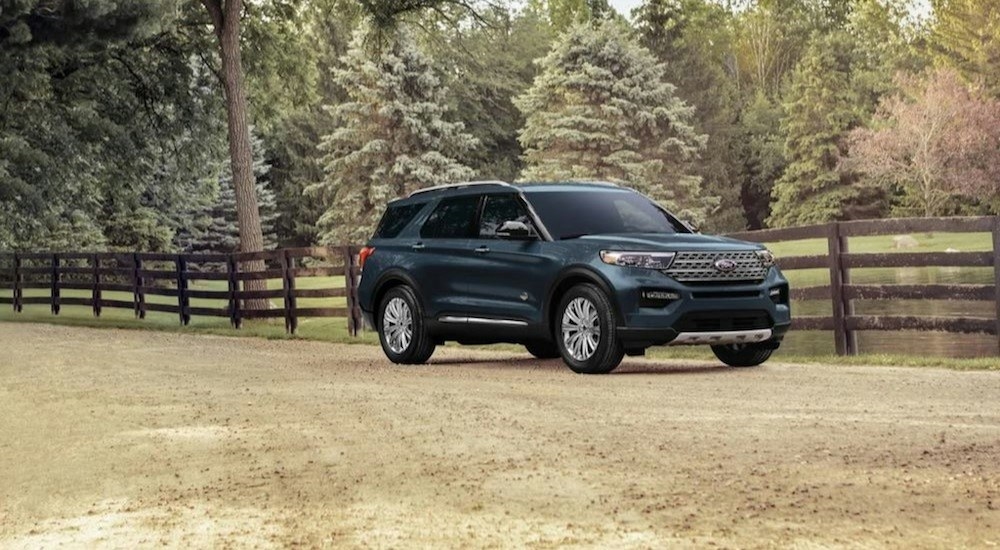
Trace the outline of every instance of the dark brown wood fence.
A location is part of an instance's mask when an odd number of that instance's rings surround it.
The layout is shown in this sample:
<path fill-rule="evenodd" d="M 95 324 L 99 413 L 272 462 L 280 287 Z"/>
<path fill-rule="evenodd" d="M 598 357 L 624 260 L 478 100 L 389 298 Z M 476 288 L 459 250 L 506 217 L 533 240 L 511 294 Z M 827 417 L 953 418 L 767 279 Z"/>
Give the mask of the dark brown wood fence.
<path fill-rule="evenodd" d="M 778 263 L 783 271 L 820 268 L 829 270 L 829 285 L 790 289 L 793 300 L 832 300 L 833 316 L 812 317 L 793 316 L 793 330 L 828 330 L 834 333 L 836 352 L 840 355 L 854 355 L 858 353 L 856 331 L 875 330 L 891 331 L 906 330 L 989 334 L 998 336 L 998 353 L 1000 353 L 1000 217 L 952 217 L 850 221 L 782 229 L 774 229 L 732 234 L 734 238 L 766 243 L 822 238 L 827 240 L 828 255 L 821 255 L 778 258 Z M 992 252 L 923 252 L 851 253 L 849 245 L 849 237 L 939 232 L 959 233 L 992 232 Z M 993 284 L 860 285 L 851 283 L 851 269 L 863 268 L 928 267 L 926 266 L 993 267 Z M 854 302 L 860 300 L 889 300 L 894 299 L 991 301 L 996 305 L 993 318 L 905 316 L 875 316 L 855 314 Z"/>
<path fill-rule="evenodd" d="M 0 304 L 9 304 L 19 313 L 26 304 L 48 305 L 53 314 L 59 314 L 61 307 L 70 305 L 90 307 L 96 317 L 106 308 L 129 308 L 141 320 L 150 311 L 176 314 L 181 325 L 187 325 L 193 316 L 227 317 L 234 328 L 240 328 L 244 319 L 283 318 L 287 332 L 295 333 L 300 317 L 346 317 L 349 334 L 356 335 L 362 324 L 356 290 L 359 271 L 356 261 L 358 247 L 343 246 L 284 249 L 254 253 L 216 254 L 182 254 L 94 252 L 0 254 L 0 280 L 11 293 L 10 297 L 0 296 Z M 346 307 L 300 307 L 299 299 L 345 298 Z M 270 280 L 269 289 L 248 290 L 246 283 L 253 280 Z M 266 310 L 245 308 L 246 300 L 266 300 L 269 306 Z M 63 296 L 64 290 L 87 291 L 87 296 Z M 344 277 L 343 285 L 334 285 L 320 278 Z M 192 299 L 205 301 L 216 306 L 192 306 Z M 263 264 L 263 270 L 248 270 L 250 262 Z M 169 297 L 169 300 L 148 300 L 149 296 Z M 121 300 L 121 293 L 131 294 L 131 300 Z M 108 299 L 105 293 L 113 293 L 120 299 Z M 214 285 L 197 284 L 206 281 L 219 281 Z M 302 284 L 310 278 L 314 284 Z M 25 290 L 33 291 L 25 297 Z"/>

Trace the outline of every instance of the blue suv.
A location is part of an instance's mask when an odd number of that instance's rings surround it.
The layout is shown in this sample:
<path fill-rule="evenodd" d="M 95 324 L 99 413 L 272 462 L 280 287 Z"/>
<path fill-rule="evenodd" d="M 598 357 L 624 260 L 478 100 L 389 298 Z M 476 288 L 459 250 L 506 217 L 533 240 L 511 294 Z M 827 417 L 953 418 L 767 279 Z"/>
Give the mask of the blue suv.
<path fill-rule="evenodd" d="M 768 250 L 758 244 L 699 234 L 653 201 L 631 189 L 604 183 L 512 184 L 500 182 L 472 182 L 419 190 L 406 198 L 390 202 L 373 237 L 360 254 L 362 270 L 358 299 L 367 324 L 378 331 L 383 350 L 392 362 L 406 364 L 424 363 L 446 340 L 464 344 L 519 343 L 537 358 L 561 358 L 574 372 L 596 374 L 614 371 L 625 355 L 642 355 L 648 347 L 659 345 L 710 345 L 721 362 L 743 368 L 762 364 L 779 345 L 790 324 L 789 287 Z"/>

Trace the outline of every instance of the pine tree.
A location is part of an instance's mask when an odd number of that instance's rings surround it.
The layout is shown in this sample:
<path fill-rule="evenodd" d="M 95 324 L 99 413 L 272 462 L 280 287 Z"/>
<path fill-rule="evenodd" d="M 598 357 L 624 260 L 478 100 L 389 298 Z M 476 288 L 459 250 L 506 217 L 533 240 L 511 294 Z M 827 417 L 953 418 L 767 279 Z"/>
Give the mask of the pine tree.
<path fill-rule="evenodd" d="M 852 47 L 848 38 L 839 33 L 818 37 L 809 48 L 793 74 L 790 91 L 785 101 L 785 116 L 781 124 L 786 133 L 785 154 L 788 164 L 784 174 L 774 185 L 772 209 L 768 224 L 775 227 L 818 223 L 858 216 L 857 210 L 863 210 L 868 198 L 863 188 L 855 184 L 855 176 L 840 169 L 839 164 L 845 153 L 845 138 L 848 132 L 860 123 L 859 99 L 852 83 Z"/>
<path fill-rule="evenodd" d="M 216 189 L 214 199 L 193 209 L 190 215 L 185 217 L 189 220 L 188 225 L 179 229 L 175 243 L 184 252 L 207 253 L 231 253 L 240 251 L 240 238 L 237 218 L 235 189 L 232 183 L 232 172 L 220 163 Z M 263 232 L 265 250 L 274 249 L 277 245 L 275 230 L 277 215 L 276 199 L 267 182 L 267 177 L 270 167 L 265 161 L 263 144 L 259 138 L 252 134 L 253 167 Z"/>
<path fill-rule="evenodd" d="M 477 146 L 477 141 L 465 132 L 462 124 L 446 120 L 447 91 L 433 71 L 430 60 L 420 52 L 405 29 L 399 28 L 378 53 L 366 49 L 366 29 L 356 30 L 342 68 L 335 71 L 335 81 L 346 90 L 349 100 L 331 108 L 340 127 L 323 138 L 321 148 L 326 154 L 323 160 L 326 177 L 321 183 L 311 186 L 306 192 L 322 201 L 325 211 L 319 221 L 321 241 L 329 243 L 358 243 L 369 238 L 387 202 L 423 187 L 465 180 L 473 177 L 473 170 L 455 160 Z"/>
<path fill-rule="evenodd" d="M 691 124 L 693 110 L 675 95 L 675 87 L 663 80 L 664 68 L 649 51 L 642 47 L 618 23 L 607 21 L 595 27 L 585 24 L 575 25 L 562 35 L 548 55 L 540 61 L 540 73 L 529 90 L 515 101 L 527 118 L 519 138 L 525 149 L 526 168 L 522 177 L 529 180 L 600 179 L 626 183 L 687 217 L 701 222 L 716 199 L 703 196 L 699 177 L 692 175 L 691 164 L 705 144 L 706 136 L 697 134 Z"/>

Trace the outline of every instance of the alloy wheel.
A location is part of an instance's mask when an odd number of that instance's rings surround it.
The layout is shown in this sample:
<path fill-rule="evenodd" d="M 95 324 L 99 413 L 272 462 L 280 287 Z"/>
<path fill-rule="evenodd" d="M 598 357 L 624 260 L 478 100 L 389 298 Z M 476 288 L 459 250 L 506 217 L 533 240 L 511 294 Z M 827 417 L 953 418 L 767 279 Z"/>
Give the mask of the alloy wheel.
<path fill-rule="evenodd" d="M 397 297 L 390 300 L 385 308 L 383 317 L 382 330 L 386 343 L 391 351 L 398 354 L 402 353 L 408 348 L 413 337 L 413 317 L 409 305 L 401 298 Z"/>
<path fill-rule="evenodd" d="M 600 342 L 601 330 L 597 308 L 591 301 L 583 297 L 576 297 L 566 305 L 562 318 L 562 338 L 566 349 L 573 358 L 578 361 L 586 361 L 595 353 Z"/>

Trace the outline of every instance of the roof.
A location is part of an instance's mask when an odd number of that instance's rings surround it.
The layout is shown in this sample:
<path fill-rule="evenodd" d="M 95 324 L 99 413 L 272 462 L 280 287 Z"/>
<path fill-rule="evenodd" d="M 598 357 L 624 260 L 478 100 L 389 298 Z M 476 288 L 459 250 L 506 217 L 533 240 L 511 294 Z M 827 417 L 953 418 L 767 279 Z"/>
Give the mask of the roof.
<path fill-rule="evenodd" d="M 541 191 L 568 191 L 574 189 L 578 191 L 585 188 L 592 189 L 616 189 L 620 188 L 616 183 L 597 181 L 534 182 L 526 182 L 510 183 L 498 180 L 460 182 L 419 189 L 413 192 L 407 197 L 398 199 L 390 202 L 400 204 L 421 203 L 427 200 L 445 195 L 452 196 L 456 195 L 473 194 L 485 191 L 505 191 L 513 192 L 519 189 L 529 193 Z"/>

